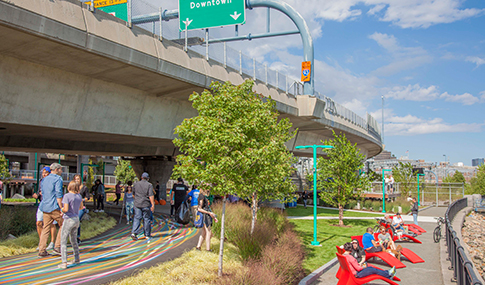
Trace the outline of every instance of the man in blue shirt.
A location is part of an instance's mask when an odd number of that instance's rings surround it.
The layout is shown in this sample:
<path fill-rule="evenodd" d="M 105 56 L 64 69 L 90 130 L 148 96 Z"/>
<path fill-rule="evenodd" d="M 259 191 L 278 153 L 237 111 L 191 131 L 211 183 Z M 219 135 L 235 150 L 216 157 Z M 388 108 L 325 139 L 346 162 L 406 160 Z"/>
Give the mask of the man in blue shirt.
<path fill-rule="evenodd" d="M 362 239 L 363 249 L 364 247 L 365 251 L 370 252 L 370 253 L 383 251 L 383 247 L 375 239 L 373 233 L 372 227 L 368 227 L 365 234 L 363 235 Z"/>
<path fill-rule="evenodd" d="M 50 255 L 46 252 L 47 245 L 47 240 L 50 232 L 51 224 L 56 220 L 60 227 L 62 227 L 63 219 L 60 210 L 62 208 L 63 188 L 63 181 L 61 176 L 62 172 L 62 166 L 56 162 L 50 165 L 51 174 L 41 180 L 41 185 L 43 200 L 39 207 L 39 208 L 43 213 L 43 227 L 39 245 L 39 256 L 42 257 Z M 60 255 L 61 230 L 59 230 L 57 236 L 53 254 Z"/>
<path fill-rule="evenodd" d="M 199 190 L 195 184 L 194 186 L 193 184 L 192 189 L 187 195 L 186 199 L 188 199 L 190 196 L 191 201 L 190 204 L 192 215 L 194 221 L 195 223 L 195 218 L 197 213 L 198 205 L 198 199 L 200 191 Z"/>

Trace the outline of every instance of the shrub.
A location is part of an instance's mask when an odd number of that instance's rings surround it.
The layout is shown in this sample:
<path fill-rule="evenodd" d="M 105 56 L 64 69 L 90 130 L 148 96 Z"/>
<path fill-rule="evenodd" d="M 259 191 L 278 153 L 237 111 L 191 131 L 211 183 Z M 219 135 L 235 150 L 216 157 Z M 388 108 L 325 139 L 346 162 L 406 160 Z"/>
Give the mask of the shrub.
<path fill-rule="evenodd" d="M 12 207 L 8 206 L 4 206 L 0 208 L 0 240 L 4 240 L 11 234 L 17 237 L 19 236 L 36 230 L 35 217 L 36 213 L 36 209 L 32 207 L 22 206 L 16 206 Z"/>
<path fill-rule="evenodd" d="M 374 211 L 378 211 L 381 206 L 382 208 L 382 201 L 379 201 L 375 200 L 377 201 L 373 201 L 371 205 L 371 207 L 372 207 Z"/>
<path fill-rule="evenodd" d="M 250 207 L 243 203 L 226 204 L 225 231 L 225 236 L 228 241 L 235 244 L 238 247 L 240 256 L 244 260 L 249 260 L 250 258 L 257 259 L 261 256 L 261 252 L 266 245 L 271 243 L 276 238 L 285 230 L 288 224 L 284 216 L 276 210 L 268 208 L 262 208 L 258 211 L 258 215 L 253 234 L 250 233 L 252 216 Z M 218 203 L 213 206 L 214 212 L 220 217 L 222 213 L 222 204 Z M 215 236 L 220 236 L 221 223 L 214 223 L 213 230 Z"/>
<path fill-rule="evenodd" d="M 252 284 L 257 285 L 266 283 L 270 280 L 272 284 L 297 284 L 305 275 L 302 265 L 304 257 L 304 250 L 298 237 L 291 229 L 287 229 L 278 240 L 273 243 L 268 245 L 263 249 L 260 260 L 252 259 L 246 263 L 247 271 L 240 271 L 234 276 L 227 276 L 221 281 L 225 284 Z"/>
<path fill-rule="evenodd" d="M 365 209 L 370 209 L 372 206 L 372 200 L 366 199 L 365 201 L 364 199 L 363 207 L 367 208 Z"/>
<path fill-rule="evenodd" d="M 355 208 L 357 204 L 357 200 L 350 200 L 345 206 L 344 208 L 347 209 L 353 209 Z"/>

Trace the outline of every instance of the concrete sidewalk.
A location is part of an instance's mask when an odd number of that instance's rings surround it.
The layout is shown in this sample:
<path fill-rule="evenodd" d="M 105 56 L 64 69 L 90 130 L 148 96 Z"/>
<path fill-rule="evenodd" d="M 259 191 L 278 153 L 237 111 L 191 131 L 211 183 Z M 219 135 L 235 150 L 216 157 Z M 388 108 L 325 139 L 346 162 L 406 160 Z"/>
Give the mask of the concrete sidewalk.
<path fill-rule="evenodd" d="M 431 208 L 424 210 L 419 213 L 419 225 L 428 232 L 418 236 L 422 244 L 407 242 L 399 242 L 400 245 L 413 251 L 426 261 L 425 262 L 414 264 L 408 261 L 403 258 L 403 262 L 407 267 L 398 270 L 396 275 L 402 280 L 400 284 L 426 285 L 437 284 L 444 284 L 441 264 L 440 259 L 440 244 L 433 241 L 433 231 L 436 226 L 436 221 L 435 217 L 443 217 L 446 211 L 447 207 L 440 207 L 436 208 Z M 339 267 L 338 263 L 330 269 L 311 284 L 335 284 L 339 281 L 335 277 Z M 371 262 L 383 269 L 391 268 L 381 261 Z M 376 281 L 368 284 L 386 284 L 388 283 Z M 411 217 L 403 216 L 406 222 Z"/>

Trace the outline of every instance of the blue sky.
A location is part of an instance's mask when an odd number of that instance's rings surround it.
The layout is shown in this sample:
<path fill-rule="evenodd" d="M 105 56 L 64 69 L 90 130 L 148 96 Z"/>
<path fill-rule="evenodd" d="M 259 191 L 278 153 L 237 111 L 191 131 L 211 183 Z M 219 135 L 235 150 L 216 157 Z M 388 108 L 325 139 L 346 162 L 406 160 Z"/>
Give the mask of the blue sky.
<path fill-rule="evenodd" d="M 362 116 L 369 112 L 381 123 L 381 96 L 385 97 L 384 116 L 385 128 L 384 132 L 386 149 L 391 151 L 399 157 L 409 150 L 410 159 L 424 159 L 428 161 L 444 161 L 444 153 L 452 163 L 461 162 L 471 166 L 471 158 L 484 157 L 485 101 L 485 0 L 437 0 L 285 0 L 305 18 L 312 32 L 315 50 L 315 89 Z M 237 48 L 274 68 L 298 78 L 302 59 L 301 39 L 299 35 L 242 42 L 232 45 Z M 247 12 L 247 22 L 240 30 L 240 34 L 265 32 L 265 9 L 255 9 Z M 294 24 L 278 11 L 271 14 L 272 20 L 272 31 L 294 30 Z M 163 0 L 146 0 L 155 6 L 176 8 L 177 1 Z M 233 28 L 210 29 L 212 37 L 233 35 Z"/>

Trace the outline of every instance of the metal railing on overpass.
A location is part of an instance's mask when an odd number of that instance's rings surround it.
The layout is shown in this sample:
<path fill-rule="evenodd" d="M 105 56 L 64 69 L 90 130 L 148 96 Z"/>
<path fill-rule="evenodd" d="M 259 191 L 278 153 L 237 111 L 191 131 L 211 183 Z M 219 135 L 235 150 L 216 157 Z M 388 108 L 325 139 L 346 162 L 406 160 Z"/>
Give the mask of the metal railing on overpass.
<path fill-rule="evenodd" d="M 299 81 L 295 80 L 290 76 L 270 67 L 267 63 L 260 62 L 253 57 L 247 55 L 238 50 L 231 47 L 225 43 L 212 43 L 207 50 L 205 45 L 195 45 L 187 47 L 201 57 L 226 68 L 240 73 L 243 77 L 252 79 L 273 87 L 294 96 L 303 94 L 303 85 Z M 332 99 L 316 91 L 314 95 L 327 103 L 324 112 L 340 117 L 360 128 L 379 142 L 381 142 L 381 132 L 378 122 L 369 114 L 363 118 L 347 108 L 337 103 Z M 137 26 L 145 29 L 159 36 L 167 39 L 178 40 L 183 38 L 182 34 L 179 30 L 178 25 L 178 21 L 162 21 L 162 24 L 153 22 L 149 23 L 137 24 Z M 156 13 L 160 12 L 160 8 L 154 6 L 142 0 L 132 0 L 132 8 L 131 13 L 132 17 Z M 205 32 L 201 30 L 188 31 L 188 37 L 205 39 L 206 35 Z"/>
<path fill-rule="evenodd" d="M 451 262 L 450 270 L 453 270 L 453 277 L 452 281 L 457 283 L 459 285 L 483 285 L 477 277 L 471 261 L 467 257 L 463 247 L 452 226 L 452 222 L 458 212 L 467 207 L 468 198 L 464 198 L 454 202 L 454 203 L 449 206 L 445 214 L 446 236 L 446 241 L 448 254 L 448 258 Z"/>

